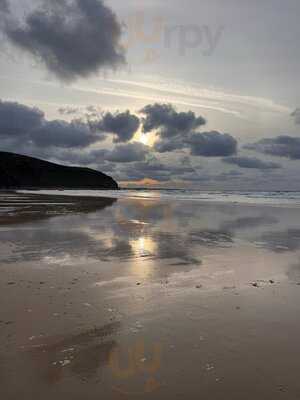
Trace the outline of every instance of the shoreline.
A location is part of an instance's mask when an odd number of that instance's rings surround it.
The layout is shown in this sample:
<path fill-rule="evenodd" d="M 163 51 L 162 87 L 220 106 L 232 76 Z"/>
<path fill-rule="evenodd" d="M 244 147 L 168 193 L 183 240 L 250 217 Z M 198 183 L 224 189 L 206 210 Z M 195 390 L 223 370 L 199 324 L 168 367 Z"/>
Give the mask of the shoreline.
<path fill-rule="evenodd" d="M 232 194 L 222 193 L 225 197 L 218 198 L 210 197 L 204 198 L 185 195 L 170 196 L 163 193 L 163 191 L 158 195 L 151 195 L 151 189 L 144 191 L 136 191 L 143 194 L 133 196 L 131 193 L 135 190 L 122 189 L 117 191 L 99 191 L 95 190 L 91 191 L 87 190 L 82 191 L 80 190 L 67 190 L 62 192 L 60 191 L 47 190 L 33 191 L 22 190 L 16 191 L 16 193 L 25 194 L 34 194 L 36 193 L 51 196 L 68 196 L 75 197 L 98 198 L 130 199 L 141 199 L 143 200 L 168 202 L 177 201 L 186 202 L 184 201 L 208 205 L 223 205 L 230 204 L 240 206 L 246 205 L 253 206 L 261 206 L 295 208 L 300 208 L 300 197 L 297 197 L 298 203 L 294 202 L 289 199 L 279 199 L 272 196 L 268 198 L 256 197 L 247 197 L 248 192 L 244 193 L 237 200 Z M 206 194 L 207 196 L 211 196 L 211 192 L 201 192 L 201 194 Z M 256 192 L 255 193 L 263 194 L 266 192 Z M 300 193 L 300 192 L 284 192 L 287 193 Z M 220 194 L 218 191 L 214 195 Z M 159 192 L 160 191 L 156 191 L 155 194 Z"/>

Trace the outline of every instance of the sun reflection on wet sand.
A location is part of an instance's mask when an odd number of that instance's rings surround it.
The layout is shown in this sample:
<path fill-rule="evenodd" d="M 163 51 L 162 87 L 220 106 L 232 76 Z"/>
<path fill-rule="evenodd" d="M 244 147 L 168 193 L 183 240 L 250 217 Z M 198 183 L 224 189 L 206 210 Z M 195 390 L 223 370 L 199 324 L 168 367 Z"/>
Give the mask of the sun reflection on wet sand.
<path fill-rule="evenodd" d="M 131 241 L 130 243 L 132 247 L 135 256 L 131 264 L 131 271 L 136 275 L 141 278 L 145 278 L 149 277 L 152 271 L 151 259 L 157 252 L 157 243 L 149 236 L 142 236 L 137 239 Z"/>

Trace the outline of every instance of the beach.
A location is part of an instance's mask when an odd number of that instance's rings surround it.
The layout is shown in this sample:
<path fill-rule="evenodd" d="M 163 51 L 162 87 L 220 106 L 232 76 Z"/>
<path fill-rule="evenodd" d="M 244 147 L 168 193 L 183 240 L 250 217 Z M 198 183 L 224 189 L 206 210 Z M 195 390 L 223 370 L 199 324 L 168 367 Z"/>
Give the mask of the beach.
<path fill-rule="evenodd" d="M 3 399 L 109 399 L 200 399 L 299 399 L 300 393 L 298 344 L 300 332 L 300 224 L 299 207 L 273 204 L 201 201 L 144 196 L 111 198 L 54 194 L 2 192 L 0 196 L 0 268 L 1 272 L 0 309 L 0 380 Z"/>

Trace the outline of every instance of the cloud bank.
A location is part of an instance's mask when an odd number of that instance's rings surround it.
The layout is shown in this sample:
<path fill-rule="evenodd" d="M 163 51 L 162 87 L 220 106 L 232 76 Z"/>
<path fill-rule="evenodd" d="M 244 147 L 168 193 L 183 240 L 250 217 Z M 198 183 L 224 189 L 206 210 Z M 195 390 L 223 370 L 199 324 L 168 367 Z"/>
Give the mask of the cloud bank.
<path fill-rule="evenodd" d="M 232 165 L 236 165 L 241 168 L 250 169 L 267 170 L 272 169 L 276 169 L 281 168 L 281 165 L 277 163 L 264 161 L 257 158 L 243 157 L 229 157 L 223 159 L 224 162 Z"/>
<path fill-rule="evenodd" d="M 10 143 L 16 152 L 20 147 L 33 146 L 46 150 L 51 148 L 66 149 L 83 149 L 95 143 L 100 143 L 111 136 L 116 143 L 122 142 L 126 142 L 132 139 L 139 126 L 139 119 L 133 115 L 128 111 L 123 113 L 115 112 L 114 114 L 108 113 L 100 114 L 98 120 L 94 119 L 93 122 L 80 119 L 74 119 L 70 122 L 63 120 L 56 120 L 48 121 L 41 110 L 14 102 L 6 102 L 0 100 L 0 138 L 8 143 Z"/>
<path fill-rule="evenodd" d="M 245 148 L 251 150 L 257 151 L 257 152 L 274 156 L 284 157 L 289 159 L 296 160 L 300 159 L 300 138 L 293 137 L 289 136 L 279 136 L 275 138 L 263 139 L 255 143 L 246 145 Z"/>
<path fill-rule="evenodd" d="M 63 163 L 89 166 L 111 174 L 119 180 L 138 181 L 145 179 L 161 182 L 177 181 L 198 183 L 227 182 L 233 184 L 243 178 L 240 170 L 225 171 L 216 169 L 206 170 L 201 162 L 205 158 L 220 158 L 225 163 L 239 169 L 264 171 L 280 169 L 281 165 L 275 162 L 262 160 L 258 158 L 238 155 L 238 144 L 236 139 L 229 134 L 215 131 L 207 132 L 197 132 L 205 120 L 191 112 L 179 113 L 171 106 L 154 104 L 146 107 L 152 118 L 140 118 L 129 111 L 103 112 L 96 106 L 80 109 L 64 107 L 59 113 L 75 119 L 69 121 L 58 119 L 49 121 L 43 112 L 37 108 L 13 102 L 0 100 L 0 145 L 2 150 L 25 154 Z M 256 143 L 247 145 L 246 148 L 265 154 L 293 159 L 300 159 L 300 138 L 281 136 L 273 139 L 264 139 Z M 157 142 L 151 147 L 133 140 L 141 125 L 143 131 L 154 130 L 157 134 Z M 77 112 L 81 118 L 75 118 Z M 172 133 L 171 126 L 176 132 Z M 178 121 L 177 128 L 174 121 Z M 159 116 L 154 117 L 157 111 Z"/>

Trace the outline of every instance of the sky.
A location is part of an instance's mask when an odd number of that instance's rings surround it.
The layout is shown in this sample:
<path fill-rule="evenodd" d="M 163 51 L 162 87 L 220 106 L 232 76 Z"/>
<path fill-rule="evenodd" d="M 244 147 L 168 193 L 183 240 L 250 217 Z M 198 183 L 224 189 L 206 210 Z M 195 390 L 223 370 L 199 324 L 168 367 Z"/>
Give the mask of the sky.
<path fill-rule="evenodd" d="M 300 162 L 300 96 L 298 75 L 300 68 L 299 40 L 300 36 L 299 14 L 300 2 L 295 0 L 187 0 L 183 3 L 178 0 L 109 0 L 0 0 L 0 150 L 33 156 L 68 165 L 78 165 L 97 169 L 112 176 L 124 186 L 180 187 L 219 190 L 300 190 L 299 166 Z"/>

